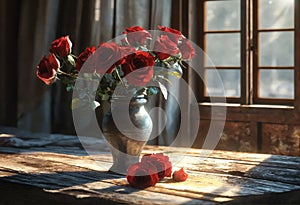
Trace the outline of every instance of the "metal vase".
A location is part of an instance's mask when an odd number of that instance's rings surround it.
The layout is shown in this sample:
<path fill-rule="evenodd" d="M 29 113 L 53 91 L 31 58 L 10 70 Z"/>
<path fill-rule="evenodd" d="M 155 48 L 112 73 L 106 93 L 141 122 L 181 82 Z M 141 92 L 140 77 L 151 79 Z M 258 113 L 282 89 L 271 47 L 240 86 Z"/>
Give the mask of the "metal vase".
<path fill-rule="evenodd" d="M 112 154 L 113 160 L 113 164 L 109 171 L 120 174 L 126 175 L 128 166 L 139 161 L 139 157 L 141 153 L 144 146 L 148 140 L 150 136 L 152 129 L 152 121 L 148 113 L 145 108 L 145 104 L 147 103 L 147 99 L 144 96 L 135 97 L 130 100 L 121 97 L 112 99 L 111 104 L 110 110 L 106 113 L 103 119 L 102 126 L 104 136 L 110 148 Z"/>

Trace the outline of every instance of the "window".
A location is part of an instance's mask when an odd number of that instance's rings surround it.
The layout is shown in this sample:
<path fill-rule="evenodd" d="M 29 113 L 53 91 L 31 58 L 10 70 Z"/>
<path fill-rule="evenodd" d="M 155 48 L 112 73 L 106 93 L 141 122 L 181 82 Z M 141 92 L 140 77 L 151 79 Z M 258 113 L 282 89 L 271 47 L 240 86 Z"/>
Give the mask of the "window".
<path fill-rule="evenodd" d="M 201 29 L 202 41 L 200 44 L 209 57 L 204 60 L 204 72 L 203 101 L 209 101 L 209 96 L 217 98 L 223 94 L 221 87 L 216 83 L 216 77 L 214 68 L 216 68 L 220 77 L 223 82 L 225 94 L 228 102 L 232 102 L 244 104 L 272 104 L 293 105 L 296 99 L 297 79 L 299 67 L 299 49 L 299 22 L 299 0 L 201 0 L 203 25 Z"/>

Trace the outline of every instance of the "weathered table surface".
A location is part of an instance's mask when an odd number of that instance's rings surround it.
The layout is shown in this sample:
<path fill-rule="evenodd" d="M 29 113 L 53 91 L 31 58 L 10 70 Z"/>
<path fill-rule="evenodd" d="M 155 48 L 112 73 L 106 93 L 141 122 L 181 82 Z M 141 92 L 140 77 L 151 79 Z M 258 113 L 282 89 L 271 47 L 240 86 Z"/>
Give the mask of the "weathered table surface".
<path fill-rule="evenodd" d="M 77 137 L 61 135 L 44 135 L 23 133 L 9 130 L 0 127 L 0 205 L 13 204 L 143 204 L 217 204 L 221 203 L 230 204 L 271 204 L 275 203 L 286 204 L 300 204 L 300 158 L 284 156 L 247 153 L 241 153 L 215 150 L 208 156 L 203 156 L 203 150 L 198 149 L 176 148 L 149 146 L 145 146 L 144 153 L 155 153 L 167 151 L 169 155 L 178 153 L 181 160 L 175 163 L 173 170 L 182 167 L 188 172 L 189 178 L 184 182 L 175 182 L 170 179 L 164 179 L 153 187 L 142 190 L 136 189 L 128 185 L 125 177 L 105 172 L 111 163 L 111 157 L 104 143 L 100 144 L 94 143 L 92 138 L 86 138 L 87 142 L 91 141 L 90 145 L 103 150 L 103 152 L 89 155 L 81 147 Z M 181 151 L 185 152 L 183 156 Z"/>

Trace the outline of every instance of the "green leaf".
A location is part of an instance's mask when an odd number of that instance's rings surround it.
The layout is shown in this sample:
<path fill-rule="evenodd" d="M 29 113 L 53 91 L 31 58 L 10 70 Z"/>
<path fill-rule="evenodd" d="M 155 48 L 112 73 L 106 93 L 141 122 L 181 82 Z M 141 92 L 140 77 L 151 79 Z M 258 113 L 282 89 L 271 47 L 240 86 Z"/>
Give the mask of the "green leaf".
<path fill-rule="evenodd" d="M 71 110 L 72 110 L 76 109 L 80 107 L 80 99 L 78 98 L 74 98 L 73 100 L 72 98 L 71 106 Z"/>
<path fill-rule="evenodd" d="M 107 94 L 103 94 L 101 99 L 105 101 L 109 100 L 110 96 Z"/>
<path fill-rule="evenodd" d="M 181 78 L 181 74 L 179 72 L 175 71 L 170 71 L 169 70 L 168 75 L 177 77 L 179 80 Z"/>
<path fill-rule="evenodd" d="M 73 90 L 73 85 L 69 84 L 67 84 L 66 87 L 66 91 L 69 92 Z"/>
<path fill-rule="evenodd" d="M 68 55 L 67 58 L 68 62 L 74 67 L 76 67 L 76 63 L 75 60 L 72 55 Z"/>
<path fill-rule="evenodd" d="M 154 87 L 150 87 L 148 90 L 149 95 L 154 95 L 158 94 L 159 90 L 158 88 Z"/>

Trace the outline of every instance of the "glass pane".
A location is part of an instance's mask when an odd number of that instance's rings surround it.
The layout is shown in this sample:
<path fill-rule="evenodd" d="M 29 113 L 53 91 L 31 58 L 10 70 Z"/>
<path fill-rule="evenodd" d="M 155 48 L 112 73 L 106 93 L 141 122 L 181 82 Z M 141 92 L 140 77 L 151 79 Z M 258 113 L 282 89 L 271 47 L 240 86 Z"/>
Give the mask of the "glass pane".
<path fill-rule="evenodd" d="M 294 97 L 294 72 L 293 70 L 273 69 L 261 69 L 259 74 L 259 97 L 268 98 L 280 98 L 293 99 Z"/>
<path fill-rule="evenodd" d="M 206 60 L 206 66 L 214 66 L 212 65 L 221 66 L 240 66 L 240 34 L 234 33 L 225 34 L 207 34 L 206 37 L 206 52 L 209 57 L 212 61 L 211 63 L 210 60 Z"/>
<path fill-rule="evenodd" d="M 294 0 L 260 0 L 259 7 L 260 23 L 259 21 L 260 27 L 261 29 L 282 28 L 294 28 Z"/>
<path fill-rule="evenodd" d="M 240 28 L 240 0 L 229 0 L 227 1 L 210 1 L 205 3 L 206 9 L 206 26 L 205 30 L 239 30 Z"/>
<path fill-rule="evenodd" d="M 260 49 L 259 54 L 260 62 L 260 66 L 294 66 L 294 32 L 264 32 L 260 33 Z"/>
<path fill-rule="evenodd" d="M 218 97 L 216 96 L 236 97 L 240 97 L 240 86 L 241 82 L 240 77 L 240 70 L 234 69 L 217 69 L 219 70 L 211 69 L 207 69 L 205 73 L 206 97 L 207 96 L 212 96 Z"/>

